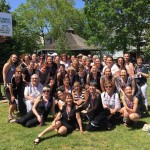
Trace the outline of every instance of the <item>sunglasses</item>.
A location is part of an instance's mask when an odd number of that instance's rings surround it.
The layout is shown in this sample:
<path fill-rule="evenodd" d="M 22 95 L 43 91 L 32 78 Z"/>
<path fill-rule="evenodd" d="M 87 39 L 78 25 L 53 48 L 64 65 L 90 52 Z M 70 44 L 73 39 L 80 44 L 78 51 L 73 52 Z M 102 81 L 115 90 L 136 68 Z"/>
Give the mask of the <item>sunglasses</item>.
<path fill-rule="evenodd" d="M 17 71 L 15 72 L 21 73 L 23 71 Z"/>
<path fill-rule="evenodd" d="M 47 91 L 47 93 L 51 91 L 49 90 L 43 90 L 43 93 L 46 93 Z"/>
<path fill-rule="evenodd" d="M 36 78 L 31 78 L 34 79 L 38 79 Z"/>
<path fill-rule="evenodd" d="M 105 88 L 112 88 L 112 86 L 105 86 Z"/>

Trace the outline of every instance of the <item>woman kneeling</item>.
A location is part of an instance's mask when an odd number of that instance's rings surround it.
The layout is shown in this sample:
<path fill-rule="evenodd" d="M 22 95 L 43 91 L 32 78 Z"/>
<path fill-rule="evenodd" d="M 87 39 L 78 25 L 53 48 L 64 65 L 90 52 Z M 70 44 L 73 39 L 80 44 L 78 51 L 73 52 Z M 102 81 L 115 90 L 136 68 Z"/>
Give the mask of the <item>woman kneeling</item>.
<path fill-rule="evenodd" d="M 125 93 L 122 97 L 123 107 L 120 111 L 122 113 L 123 117 L 123 121 L 125 126 L 127 126 L 127 123 L 131 120 L 135 122 L 138 122 L 136 121 L 140 118 L 140 114 L 139 116 L 140 112 L 138 110 L 138 98 L 133 96 L 132 93 L 132 88 L 129 86 L 128 85 L 125 89 Z"/>

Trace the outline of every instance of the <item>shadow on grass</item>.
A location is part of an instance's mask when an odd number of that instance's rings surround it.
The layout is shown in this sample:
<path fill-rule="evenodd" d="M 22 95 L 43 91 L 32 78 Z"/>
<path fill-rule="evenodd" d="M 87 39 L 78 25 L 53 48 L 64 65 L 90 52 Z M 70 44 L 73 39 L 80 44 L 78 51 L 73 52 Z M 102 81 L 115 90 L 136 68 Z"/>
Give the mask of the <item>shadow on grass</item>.
<path fill-rule="evenodd" d="M 68 133 L 65 135 L 60 135 L 56 133 L 56 134 L 50 136 L 44 137 L 41 139 L 41 143 L 42 142 L 49 139 L 57 137 L 66 137 L 70 134 L 72 133 Z"/>
<path fill-rule="evenodd" d="M 150 114 L 147 112 L 141 114 L 142 118 L 149 118 L 150 116 Z"/>
<path fill-rule="evenodd" d="M 144 121 L 139 120 L 141 121 L 139 121 L 136 123 L 135 124 L 132 120 L 129 124 L 128 127 L 130 127 L 130 130 L 138 130 L 143 128 L 144 124 L 148 123 Z"/>

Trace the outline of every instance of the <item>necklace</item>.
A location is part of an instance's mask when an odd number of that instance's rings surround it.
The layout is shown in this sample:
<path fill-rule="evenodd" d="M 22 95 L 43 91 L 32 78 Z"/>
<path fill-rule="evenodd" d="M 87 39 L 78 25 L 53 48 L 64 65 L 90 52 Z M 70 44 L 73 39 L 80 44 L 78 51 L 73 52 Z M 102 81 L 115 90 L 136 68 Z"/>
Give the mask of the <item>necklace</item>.
<path fill-rule="evenodd" d="M 71 107 L 69 106 L 66 107 L 66 111 L 68 119 L 69 121 L 70 119 L 70 117 Z"/>

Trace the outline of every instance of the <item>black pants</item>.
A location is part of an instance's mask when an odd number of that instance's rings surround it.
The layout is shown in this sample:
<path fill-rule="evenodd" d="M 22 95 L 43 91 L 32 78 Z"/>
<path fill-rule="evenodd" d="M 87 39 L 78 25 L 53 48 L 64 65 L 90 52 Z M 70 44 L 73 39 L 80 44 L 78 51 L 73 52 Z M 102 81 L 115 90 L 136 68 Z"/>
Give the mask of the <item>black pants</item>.
<path fill-rule="evenodd" d="M 20 124 L 21 124 L 26 127 L 32 127 L 38 125 L 39 123 L 36 116 L 35 115 L 32 110 L 30 111 L 24 116 L 17 120 L 15 121 Z"/>
<path fill-rule="evenodd" d="M 14 89 L 13 92 L 15 98 L 18 99 L 18 109 L 21 114 L 26 114 L 26 106 L 24 102 L 24 88 L 20 88 L 18 89 Z M 4 90 L 6 98 L 8 99 L 10 104 L 16 104 L 16 102 L 15 101 L 11 102 L 11 97 L 10 93 L 9 88 L 5 88 L 5 90 Z"/>

